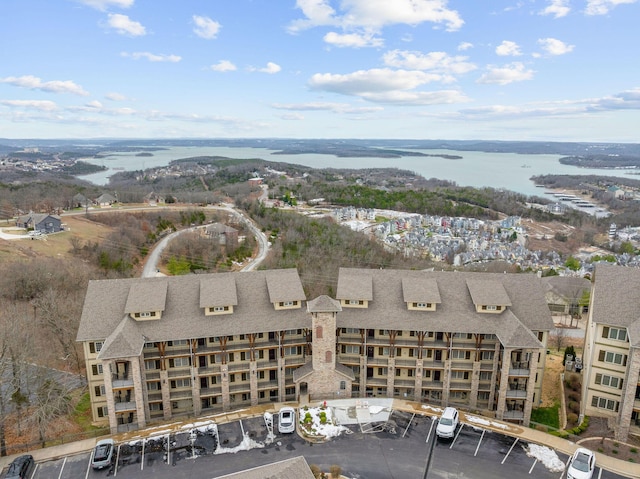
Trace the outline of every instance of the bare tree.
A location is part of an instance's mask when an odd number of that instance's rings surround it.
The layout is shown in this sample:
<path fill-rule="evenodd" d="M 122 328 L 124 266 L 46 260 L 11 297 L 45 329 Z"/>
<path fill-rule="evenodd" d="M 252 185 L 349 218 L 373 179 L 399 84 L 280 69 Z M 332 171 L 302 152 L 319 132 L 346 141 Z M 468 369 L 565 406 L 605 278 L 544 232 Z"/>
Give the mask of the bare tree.
<path fill-rule="evenodd" d="M 557 347 L 557 351 L 560 351 L 562 349 L 566 335 L 566 331 L 565 328 L 560 327 L 560 328 L 555 327 L 554 333 L 551 337 L 552 343 L 553 344 Z"/>

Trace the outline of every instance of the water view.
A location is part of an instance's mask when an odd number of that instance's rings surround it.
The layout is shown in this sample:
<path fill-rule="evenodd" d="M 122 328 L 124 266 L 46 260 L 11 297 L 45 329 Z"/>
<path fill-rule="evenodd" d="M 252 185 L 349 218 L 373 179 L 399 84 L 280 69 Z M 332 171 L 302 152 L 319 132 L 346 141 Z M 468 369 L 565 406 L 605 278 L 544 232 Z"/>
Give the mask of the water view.
<path fill-rule="evenodd" d="M 415 172 L 426 178 L 446 179 L 462 186 L 502 188 L 528 195 L 544 195 L 544 189 L 536 187 L 530 178 L 535 175 L 553 174 L 613 176 L 626 177 L 629 170 L 609 170 L 589 168 L 579 168 L 559 163 L 560 155 L 539 155 L 508 153 L 492 153 L 473 151 L 433 150 L 416 150 L 426 154 L 437 155 L 454 155 L 463 157 L 455 160 L 438 157 L 416 157 L 410 156 L 398 158 L 341 158 L 325 154 L 297 154 L 274 155 L 272 150 L 260 148 L 204 147 L 172 147 L 165 150 L 154 151 L 151 156 L 139 156 L 130 152 L 114 153 L 103 158 L 91 158 L 83 160 L 89 163 L 108 167 L 108 170 L 81 177 L 97 185 L 107 185 L 110 176 L 120 171 L 131 171 L 166 166 L 173 160 L 184 158 L 203 156 L 217 156 L 240 159 L 258 158 L 270 161 L 302 165 L 315 168 L 349 168 L 353 169 L 394 167 Z"/>

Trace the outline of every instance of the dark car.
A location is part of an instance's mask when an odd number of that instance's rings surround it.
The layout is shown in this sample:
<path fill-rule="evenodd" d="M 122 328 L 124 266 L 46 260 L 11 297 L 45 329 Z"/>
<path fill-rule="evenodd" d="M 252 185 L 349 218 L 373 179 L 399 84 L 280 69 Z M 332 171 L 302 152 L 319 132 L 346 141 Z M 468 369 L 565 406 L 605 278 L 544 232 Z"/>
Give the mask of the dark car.
<path fill-rule="evenodd" d="M 15 459 L 9 466 L 5 479 L 26 479 L 30 477 L 30 474 L 34 467 L 35 463 L 33 456 L 29 455 L 24 455 Z"/>

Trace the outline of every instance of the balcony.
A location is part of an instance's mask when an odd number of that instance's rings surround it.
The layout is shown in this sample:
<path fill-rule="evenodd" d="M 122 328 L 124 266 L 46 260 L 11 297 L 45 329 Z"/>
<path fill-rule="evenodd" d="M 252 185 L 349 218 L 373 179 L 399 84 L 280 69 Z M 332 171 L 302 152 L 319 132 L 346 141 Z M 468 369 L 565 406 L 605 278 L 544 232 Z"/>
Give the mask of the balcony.
<path fill-rule="evenodd" d="M 471 389 L 471 385 L 470 381 L 451 381 L 450 386 L 449 385 L 450 390 L 455 390 L 470 391 Z"/>
<path fill-rule="evenodd" d="M 129 389 L 133 388 L 133 380 L 131 377 L 123 375 L 118 375 L 112 374 L 112 389 Z"/>
<path fill-rule="evenodd" d="M 530 376 L 529 362 L 527 361 L 525 362 L 512 362 L 509 371 L 509 376 Z"/>
<path fill-rule="evenodd" d="M 366 378 L 366 383 L 367 387 L 374 386 L 382 386 L 386 387 L 387 385 L 387 380 L 385 376 L 385 378 L 375 377 L 370 377 Z"/>
<path fill-rule="evenodd" d="M 168 377 L 170 378 L 185 377 L 190 377 L 191 375 L 191 368 L 189 367 L 184 367 L 186 368 L 174 369 L 169 369 L 168 372 Z"/>
<path fill-rule="evenodd" d="M 228 363 L 228 371 L 230 372 L 245 371 L 249 371 L 250 369 L 250 364 L 247 360 L 246 362 L 238 362 Z"/>
<path fill-rule="evenodd" d="M 151 392 L 149 393 L 148 394 L 148 401 L 150 402 L 154 402 L 161 401 L 162 399 L 162 393 L 160 392 Z"/>
<path fill-rule="evenodd" d="M 511 410 L 513 411 L 505 411 L 504 414 L 503 419 L 508 420 L 523 420 L 524 418 L 524 413 L 525 412 L 521 411 Z"/>
<path fill-rule="evenodd" d="M 123 401 L 121 402 L 115 402 L 114 407 L 115 405 L 115 411 L 116 413 L 128 411 L 135 411 L 136 409 L 136 405 L 135 401 Z"/>
<path fill-rule="evenodd" d="M 306 360 L 304 357 L 300 356 L 298 357 L 285 357 L 285 365 L 288 366 L 299 366 L 305 364 Z"/>
<path fill-rule="evenodd" d="M 457 370 L 465 370 L 469 371 L 473 369 L 473 361 L 469 360 L 465 360 L 467 361 L 452 361 L 451 366 L 452 369 Z"/>
<path fill-rule="evenodd" d="M 368 357 L 366 361 L 367 365 L 370 366 L 377 366 L 375 365 L 382 366 L 387 366 L 388 364 L 388 358 L 386 357 L 376 357 L 370 358 Z"/>
<path fill-rule="evenodd" d="M 441 381 L 437 381 L 423 380 L 422 384 L 422 388 L 425 389 L 442 389 L 443 387 L 443 382 Z"/>
<path fill-rule="evenodd" d="M 192 396 L 192 391 L 191 389 L 181 390 L 175 390 L 175 389 L 170 391 L 170 396 L 171 400 L 179 399 L 184 398 L 191 398 Z"/>
<path fill-rule="evenodd" d="M 202 376 L 207 375 L 211 375 L 220 374 L 220 366 L 216 364 L 212 365 L 202 367 L 198 367 L 198 374 Z"/>
<path fill-rule="evenodd" d="M 223 392 L 221 386 L 210 386 L 212 387 L 202 388 L 200 390 L 200 396 L 202 397 L 215 395 L 219 395 Z"/>
<path fill-rule="evenodd" d="M 258 388 L 259 390 L 268 389 L 273 389 L 278 388 L 279 384 L 277 380 L 259 380 L 258 383 Z"/>
<path fill-rule="evenodd" d="M 394 386 L 397 387 L 408 387 L 413 388 L 415 385 L 415 381 L 412 377 L 412 379 L 396 379 L 394 382 Z"/>
<path fill-rule="evenodd" d="M 229 386 L 229 392 L 231 393 L 244 392 L 250 392 L 251 388 L 249 382 L 245 382 L 245 383 L 234 384 Z"/>
<path fill-rule="evenodd" d="M 527 392 L 526 390 L 514 389 L 508 389 L 506 393 L 506 397 L 509 398 L 525 399 L 527 396 Z"/>
<path fill-rule="evenodd" d="M 413 359 L 396 359 L 395 361 L 396 367 L 402 367 L 415 368 L 416 366 L 416 360 L 412 358 Z"/>
<path fill-rule="evenodd" d="M 160 371 L 158 370 L 147 370 L 145 373 L 146 380 L 159 380 L 160 378 Z"/>

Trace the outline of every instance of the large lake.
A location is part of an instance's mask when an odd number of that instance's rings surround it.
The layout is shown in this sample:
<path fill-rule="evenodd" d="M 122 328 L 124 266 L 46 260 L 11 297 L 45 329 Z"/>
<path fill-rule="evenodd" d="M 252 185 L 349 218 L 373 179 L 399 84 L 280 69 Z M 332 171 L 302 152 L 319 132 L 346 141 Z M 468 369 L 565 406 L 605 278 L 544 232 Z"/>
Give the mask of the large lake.
<path fill-rule="evenodd" d="M 256 148 L 210 147 L 170 147 L 172 148 L 152 152 L 153 156 L 140 157 L 133 153 L 116 153 L 100 159 L 91 158 L 82 160 L 92 164 L 106 166 L 108 170 L 81 177 L 97 185 L 107 185 L 111 175 L 120 171 L 131 171 L 166 166 L 171 160 L 200 156 L 219 156 L 240 159 L 258 158 L 270 161 L 295 164 L 318 168 L 348 168 L 352 169 L 393 167 L 414 172 L 426 178 L 436 178 L 452 181 L 462 186 L 502 188 L 528 195 L 544 196 L 544 189 L 536 187 L 530 179 L 533 175 L 554 174 L 615 176 L 628 177 L 625 170 L 611 170 L 580 168 L 558 163 L 561 155 L 541 155 L 443 150 L 416 150 L 426 154 L 441 155 L 445 154 L 461 156 L 463 159 L 453 160 L 436 157 L 366 158 L 341 158 L 326 154 L 274 155 L 272 150 Z"/>

